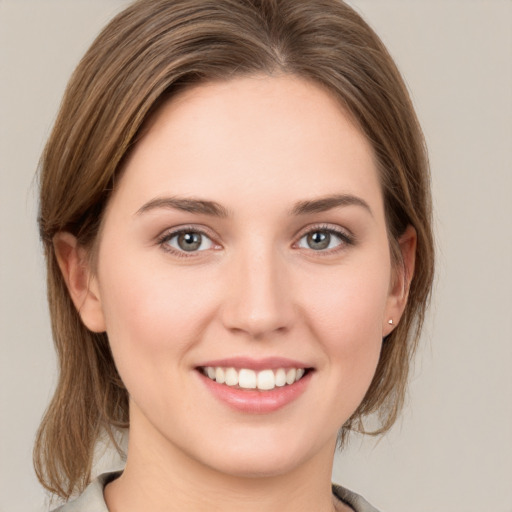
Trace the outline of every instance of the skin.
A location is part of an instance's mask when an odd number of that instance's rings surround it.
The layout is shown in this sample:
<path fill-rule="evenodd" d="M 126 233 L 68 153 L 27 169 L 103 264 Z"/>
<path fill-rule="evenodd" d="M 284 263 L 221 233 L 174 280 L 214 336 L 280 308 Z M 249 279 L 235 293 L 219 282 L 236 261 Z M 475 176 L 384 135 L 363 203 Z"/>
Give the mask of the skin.
<path fill-rule="evenodd" d="M 130 434 L 127 465 L 124 474 L 105 489 L 109 511 L 240 510 L 349 510 L 344 504 L 332 502 L 330 479 L 337 432 L 363 399 L 374 374 L 384 336 L 398 323 L 406 302 L 408 287 L 404 275 L 412 276 L 416 237 L 410 227 L 400 241 L 406 272 L 395 271 L 390 258 L 382 193 L 371 146 L 334 98 L 315 85 L 293 76 L 255 76 L 198 86 L 184 92 L 162 107 L 131 154 L 103 219 L 96 269 L 89 266 L 86 252 L 69 233 L 60 233 L 55 241 L 60 264 L 73 299 L 86 325 L 93 331 L 107 331 L 118 370 L 130 394 Z M 201 362 L 235 356 L 258 358 L 280 356 L 302 361 L 314 369 L 304 393 L 291 403 L 270 414 L 247 414 L 227 407 L 207 390 L 196 368 Z M 225 216 L 183 210 L 163 205 L 168 198 L 199 199 L 219 203 Z M 181 228 L 206 232 L 200 251 L 182 252 L 171 231 Z M 335 195 L 349 195 L 353 201 L 320 211 L 296 212 L 299 203 Z M 306 234 L 337 230 L 328 249 L 312 249 Z"/>

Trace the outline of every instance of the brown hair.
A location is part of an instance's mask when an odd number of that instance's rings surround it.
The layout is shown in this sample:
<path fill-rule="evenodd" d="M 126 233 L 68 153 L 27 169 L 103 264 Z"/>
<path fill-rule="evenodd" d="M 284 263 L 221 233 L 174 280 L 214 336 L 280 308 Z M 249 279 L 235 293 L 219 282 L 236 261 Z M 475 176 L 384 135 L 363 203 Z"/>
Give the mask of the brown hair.
<path fill-rule="evenodd" d="M 83 58 L 70 80 L 53 130 L 42 157 L 40 175 L 40 231 L 46 254 L 49 304 L 60 371 L 57 389 L 39 429 L 34 454 L 36 472 L 44 487 L 63 497 L 84 488 L 89 480 L 95 443 L 104 430 L 113 438 L 116 427 L 128 427 L 128 395 L 114 365 L 106 333 L 91 333 L 83 324 L 71 300 L 56 260 L 53 243 L 55 233 L 66 230 L 76 236 L 82 246 L 91 248 L 96 240 L 102 216 L 123 163 L 145 121 L 177 90 L 203 82 L 256 73 L 290 73 L 313 81 L 332 92 L 352 115 L 372 145 L 378 162 L 384 197 L 391 252 L 399 262 L 398 238 L 409 224 L 415 228 L 418 238 L 415 271 L 405 312 L 398 326 L 385 341 L 375 377 L 361 405 L 341 430 L 341 440 L 349 430 L 365 431 L 361 418 L 376 412 L 382 422 L 373 434 L 385 432 L 393 424 L 402 405 L 411 357 L 415 350 L 430 292 L 433 276 L 433 248 L 428 164 L 422 134 L 405 86 L 394 63 L 378 37 L 357 13 L 340 0 L 140 0 L 123 11 L 104 29 Z"/>

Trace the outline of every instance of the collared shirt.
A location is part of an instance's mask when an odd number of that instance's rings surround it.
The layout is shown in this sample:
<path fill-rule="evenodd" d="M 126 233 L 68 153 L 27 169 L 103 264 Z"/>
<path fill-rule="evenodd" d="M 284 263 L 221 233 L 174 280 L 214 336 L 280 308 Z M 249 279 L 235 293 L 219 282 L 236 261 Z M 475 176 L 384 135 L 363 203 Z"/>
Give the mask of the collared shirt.
<path fill-rule="evenodd" d="M 118 471 L 103 474 L 90 483 L 83 493 L 76 499 L 57 508 L 52 512 L 109 512 L 104 499 L 104 489 L 107 484 L 118 477 L 122 473 Z M 379 512 L 375 508 L 370 505 L 364 498 L 338 485 L 333 484 L 332 488 L 334 496 L 357 512 Z"/>

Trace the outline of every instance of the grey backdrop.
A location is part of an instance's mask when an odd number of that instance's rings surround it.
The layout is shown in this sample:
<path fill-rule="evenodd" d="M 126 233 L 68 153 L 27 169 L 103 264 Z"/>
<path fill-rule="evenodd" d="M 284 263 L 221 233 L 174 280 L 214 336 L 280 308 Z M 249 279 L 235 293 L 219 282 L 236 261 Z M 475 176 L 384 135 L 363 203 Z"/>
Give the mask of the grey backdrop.
<path fill-rule="evenodd" d="M 412 380 L 407 408 L 399 424 L 379 443 L 357 440 L 337 459 L 333 478 L 364 495 L 384 512 L 449 512 L 512 511 L 512 119 L 512 2 L 505 0 L 352 0 L 352 4 L 365 15 L 389 47 L 409 85 L 430 146 L 439 262 L 434 302 Z M 34 433 L 55 382 L 55 364 L 46 309 L 42 257 L 35 224 L 36 210 L 34 172 L 68 77 L 101 26 L 127 2 L 118 0 L 0 0 L 0 225 L 1 229 L 0 296 L 0 512 L 48 511 L 48 498 L 38 485 L 30 465 Z M 108 455 L 99 465 L 104 467 L 110 464 Z"/>

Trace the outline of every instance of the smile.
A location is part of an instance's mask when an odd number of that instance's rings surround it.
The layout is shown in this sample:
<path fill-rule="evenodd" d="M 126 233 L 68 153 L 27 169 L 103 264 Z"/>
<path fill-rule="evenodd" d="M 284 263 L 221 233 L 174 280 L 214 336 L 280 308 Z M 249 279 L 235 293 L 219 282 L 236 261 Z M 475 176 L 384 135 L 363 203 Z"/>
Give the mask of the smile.
<path fill-rule="evenodd" d="M 283 387 L 288 386 L 302 379 L 307 372 L 306 368 L 292 368 L 264 369 L 259 371 L 243 368 L 240 369 L 220 367 L 206 366 L 199 369 L 208 378 L 216 383 L 239 389 L 268 391 L 278 387 Z"/>

